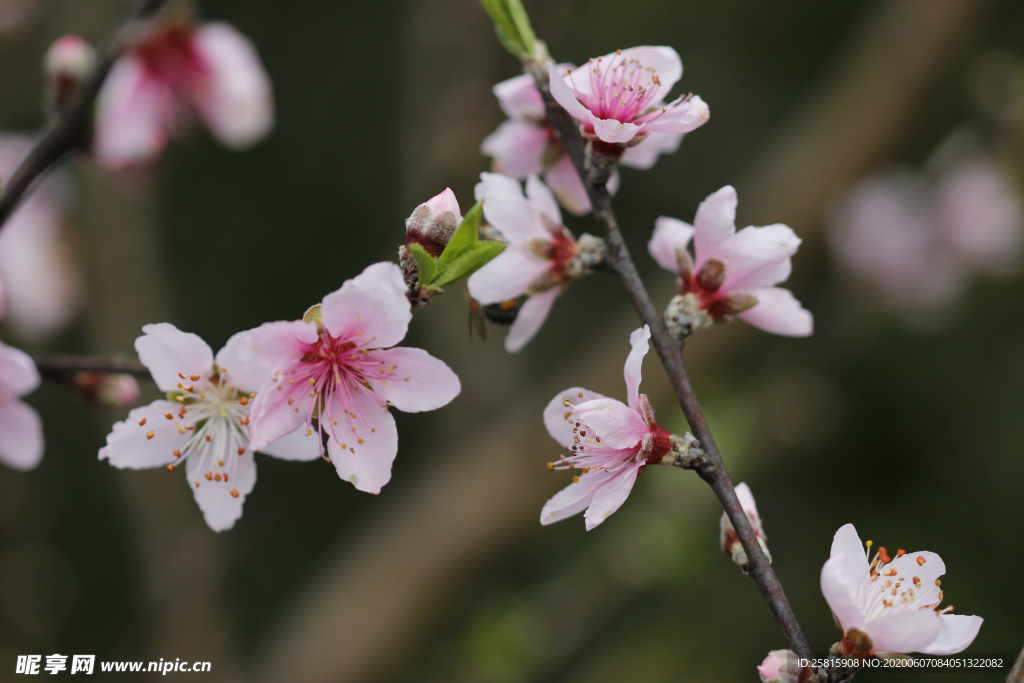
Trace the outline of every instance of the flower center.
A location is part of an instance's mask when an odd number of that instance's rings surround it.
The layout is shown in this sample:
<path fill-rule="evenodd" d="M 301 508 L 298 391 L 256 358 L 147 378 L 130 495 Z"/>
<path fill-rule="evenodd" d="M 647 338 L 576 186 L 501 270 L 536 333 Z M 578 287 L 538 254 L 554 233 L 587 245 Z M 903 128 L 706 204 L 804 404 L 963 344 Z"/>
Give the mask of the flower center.
<path fill-rule="evenodd" d="M 953 610 L 953 606 L 948 606 L 940 611 L 938 607 L 943 599 L 943 590 L 939 590 L 935 601 L 920 605 L 918 593 L 931 593 L 920 577 L 912 574 L 906 574 L 906 568 L 901 572 L 894 565 L 893 560 L 884 547 L 879 547 L 874 558 L 870 560 L 870 576 L 871 582 L 868 588 L 867 602 L 865 613 L 868 621 L 893 610 L 900 611 L 913 608 L 932 610 L 942 614 Z M 927 562 L 925 557 L 919 555 L 914 563 L 910 563 L 910 568 L 923 567 Z M 868 556 L 874 542 L 869 540 L 866 544 Z M 897 560 L 907 553 L 901 548 L 896 555 Z M 941 586 L 941 580 L 935 579 L 934 583 L 936 587 Z"/>
<path fill-rule="evenodd" d="M 589 64 L 590 88 L 592 95 L 584 103 L 599 118 L 617 120 L 621 122 L 631 122 L 640 117 L 656 104 L 655 98 L 660 81 L 655 69 L 651 67 L 645 67 L 639 60 L 622 56 L 621 51 L 617 51 L 607 66 L 602 65 L 604 58 L 591 59 Z"/>
<path fill-rule="evenodd" d="M 207 71 L 206 65 L 193 48 L 193 31 L 183 24 L 174 24 L 152 35 L 144 42 L 135 48 L 135 52 L 149 72 L 157 78 L 177 87 L 197 77 L 204 77 Z"/>

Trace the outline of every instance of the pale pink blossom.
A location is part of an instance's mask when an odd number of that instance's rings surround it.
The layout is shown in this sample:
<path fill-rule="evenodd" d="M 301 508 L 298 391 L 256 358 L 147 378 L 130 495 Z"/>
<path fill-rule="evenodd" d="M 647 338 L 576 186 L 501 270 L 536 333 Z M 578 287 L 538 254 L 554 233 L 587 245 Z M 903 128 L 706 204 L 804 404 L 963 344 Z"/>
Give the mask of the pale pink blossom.
<path fill-rule="evenodd" d="M 41 419 L 35 409 L 18 399 L 37 388 L 41 378 L 32 359 L 24 352 L 0 343 L 0 461 L 12 468 L 23 471 L 35 468 L 42 459 L 44 442 Z"/>
<path fill-rule="evenodd" d="M 499 174 L 483 173 L 475 189 L 476 200 L 482 201 L 484 218 L 509 242 L 503 252 L 470 276 L 468 283 L 470 295 L 482 305 L 504 302 L 524 295 L 528 296 L 510 329 L 505 341 L 506 351 L 513 353 L 522 349 L 537 333 L 549 314 L 554 301 L 571 280 L 582 276 L 593 263 L 601 259 L 603 244 L 585 234 L 578 242 L 563 225 L 561 213 L 551 191 L 534 175 L 527 177 L 525 197 L 519 181 Z"/>
<path fill-rule="evenodd" d="M 67 325 L 80 309 L 85 299 L 84 276 L 65 235 L 64 217 L 68 210 L 70 192 L 66 176 L 58 171 L 42 180 L 26 196 L 0 231 L 0 312 L 18 336 L 32 342 L 42 342 Z M 0 180 L 7 180 L 32 148 L 34 141 L 26 135 L 0 135 Z"/>
<path fill-rule="evenodd" d="M 720 543 L 724 553 L 738 565 L 746 571 L 748 567 L 748 557 L 727 514 L 723 512 L 720 521 Z M 766 537 L 756 506 L 752 493 L 745 483 L 741 483 L 735 486 L 735 493 L 752 527 L 756 537 L 767 559 L 771 562 L 771 556 L 766 543 Z"/>
<path fill-rule="evenodd" d="M 630 334 L 631 348 L 623 370 L 627 392 L 627 404 L 580 387 L 573 387 L 557 394 L 543 411 L 544 422 L 551 436 L 570 453 L 547 466 L 553 470 L 570 470 L 577 473 L 572 483 L 549 500 L 542 509 L 540 521 L 545 526 L 586 510 L 585 521 L 587 530 L 593 529 L 619 508 L 627 498 L 638 476 L 648 464 L 660 464 L 681 440 L 656 423 L 651 405 L 646 395 L 639 393 L 642 361 L 649 348 L 650 330 L 646 325 Z"/>
<path fill-rule="evenodd" d="M 567 112 L 583 124 L 584 131 L 607 143 L 625 144 L 632 142 L 638 135 L 655 133 L 684 134 L 704 124 L 710 117 L 709 108 L 699 96 L 678 97 L 667 104 L 664 100 L 682 75 L 682 63 L 676 51 L 669 47 L 642 46 L 618 51 L 595 59 L 563 76 L 555 65 L 548 63 L 551 94 Z"/>
<path fill-rule="evenodd" d="M 398 433 L 389 406 L 407 412 L 433 411 L 451 402 L 461 390 L 459 379 L 446 364 L 420 349 L 395 346 L 405 337 L 412 315 L 401 271 L 394 263 L 376 263 L 328 296 L 301 321 L 271 322 L 249 332 L 245 345 L 245 356 L 273 371 L 273 379 L 259 391 L 253 406 L 252 441 L 257 448 L 299 428 L 328 435 L 327 451 L 340 477 L 364 492 L 378 493 L 389 480 L 398 445 Z"/>
<path fill-rule="evenodd" d="M 871 561 L 853 525 L 848 523 L 835 534 L 830 555 L 821 572 L 821 589 L 844 635 L 842 645 L 846 654 L 901 653 L 954 654 L 964 650 L 975 638 L 983 621 L 981 617 L 949 614 L 953 606 L 938 609 L 944 597 L 939 578 L 945 573 L 945 565 L 937 554 L 926 551 L 910 553 L 900 550 L 892 558 L 882 546 Z"/>
<path fill-rule="evenodd" d="M 691 321 L 691 331 L 714 320 L 727 319 L 734 315 L 757 327 L 776 334 L 792 336 L 809 336 L 813 329 L 813 319 L 788 290 L 773 286 L 786 280 L 791 272 L 791 258 L 802 242 L 788 226 L 777 224 L 761 227 L 748 227 L 736 232 L 735 215 L 738 199 L 733 186 L 725 186 L 705 199 L 698 208 L 693 226 L 674 218 L 660 217 L 648 246 L 651 256 L 663 267 L 679 275 L 680 297 L 673 303 Z M 694 244 L 694 257 L 687 251 L 691 238 Z"/>
<path fill-rule="evenodd" d="M 93 152 L 99 162 L 107 167 L 120 168 L 146 161 L 159 154 L 188 117 L 197 117 L 220 142 L 232 149 L 242 149 L 253 145 L 265 136 L 273 125 L 274 111 L 271 85 L 252 43 L 234 28 L 224 23 L 216 22 L 194 28 L 179 23 L 157 30 L 114 64 L 99 96 Z"/>
<path fill-rule="evenodd" d="M 195 334 L 182 332 L 169 323 L 145 325 L 135 345 L 141 361 L 149 369 L 158 387 L 168 396 L 131 411 L 125 421 L 115 423 L 98 457 L 121 469 L 141 469 L 164 467 L 172 471 L 185 464 L 186 479 L 209 527 L 215 531 L 229 530 L 241 516 L 244 499 L 253 489 L 256 478 L 255 450 L 287 460 L 311 460 L 320 457 L 320 444 L 316 433 L 303 430 L 294 430 L 254 450 L 250 436 L 250 414 L 253 394 L 270 379 L 270 371 L 241 359 L 239 349 L 247 333 L 235 334 L 215 356 L 209 346 Z"/>

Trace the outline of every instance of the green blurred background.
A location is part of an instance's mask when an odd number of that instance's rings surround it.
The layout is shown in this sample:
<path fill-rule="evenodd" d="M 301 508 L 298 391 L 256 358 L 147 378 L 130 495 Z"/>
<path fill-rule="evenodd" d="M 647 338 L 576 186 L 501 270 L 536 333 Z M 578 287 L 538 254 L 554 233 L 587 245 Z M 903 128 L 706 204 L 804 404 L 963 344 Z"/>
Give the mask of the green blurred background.
<path fill-rule="evenodd" d="M 579 517 L 542 529 L 540 507 L 568 478 L 544 467 L 558 448 L 542 428 L 541 409 L 556 391 L 576 383 L 621 398 L 628 333 L 639 324 L 613 278 L 598 275 L 570 288 L 537 338 L 516 357 L 503 353 L 500 327 L 471 342 L 463 285 L 416 311 L 408 340 L 448 362 L 463 380 L 463 394 L 436 414 L 399 415 L 400 449 L 392 481 L 378 497 L 356 492 L 326 464 L 259 459 L 259 482 L 234 530 L 218 535 L 207 529 L 180 473 L 117 471 L 95 456 L 117 414 L 86 405 L 62 387 L 45 385 L 28 399 L 43 415 L 48 446 L 41 467 L 25 475 L 0 467 L 0 680 L 11 680 L 16 654 L 96 654 L 99 660 L 209 659 L 215 681 L 409 682 L 757 681 L 754 665 L 785 642 L 756 588 L 718 549 L 718 502 L 692 472 L 647 470 L 624 508 L 591 533 Z M 734 481 L 747 481 L 755 492 L 778 573 L 814 650 L 823 652 L 839 637 L 817 583 L 834 531 L 849 521 L 876 544 L 942 554 L 947 602 L 987 620 L 970 652 L 1015 654 L 1024 642 L 1024 505 L 1024 280 L 976 281 L 940 327 L 911 327 L 839 277 L 821 238 L 824 216 L 862 174 L 890 161 L 919 165 L 952 128 L 984 119 L 971 95 L 972 64 L 999 49 L 1024 58 L 1024 5 L 1016 0 L 799 1 L 527 0 L 535 30 L 558 60 L 576 61 L 637 44 L 671 44 L 684 59 L 683 92 L 697 92 L 711 105 L 713 119 L 647 173 L 624 169 L 616 203 L 626 238 L 659 306 L 672 296 L 673 280 L 647 257 L 645 245 L 658 214 L 691 220 L 699 200 L 728 182 L 739 189 L 739 225 L 787 222 L 804 238 L 789 285 L 816 317 L 815 336 L 801 340 L 775 337 L 737 323 L 701 332 L 686 347 L 693 380 Z M 249 153 L 230 153 L 197 130 L 145 174 L 112 177 L 77 159 L 71 166 L 78 192 L 72 226 L 90 283 L 88 308 L 52 348 L 72 352 L 130 351 L 142 324 L 167 320 L 219 347 L 233 333 L 273 319 L 292 319 L 372 261 L 394 259 L 412 207 L 450 185 L 467 209 L 478 174 L 489 166 L 477 147 L 503 118 L 489 87 L 517 72 L 475 0 L 345 1 L 208 0 L 200 3 L 203 17 L 228 20 L 254 40 L 275 85 L 278 121 L 271 137 Z M 52 39 L 69 30 L 99 41 L 128 6 L 114 0 L 50 0 L 27 28 L 0 37 L 0 126 L 26 131 L 43 125 L 41 58 Z M 664 425 L 679 432 L 686 424 L 651 353 L 643 382 Z M 862 674 L 856 680 L 1003 680 L 1003 673 Z M 593 229 L 587 218 L 569 220 L 575 233 Z M 1021 167 L 1020 145 L 1005 158 Z"/>

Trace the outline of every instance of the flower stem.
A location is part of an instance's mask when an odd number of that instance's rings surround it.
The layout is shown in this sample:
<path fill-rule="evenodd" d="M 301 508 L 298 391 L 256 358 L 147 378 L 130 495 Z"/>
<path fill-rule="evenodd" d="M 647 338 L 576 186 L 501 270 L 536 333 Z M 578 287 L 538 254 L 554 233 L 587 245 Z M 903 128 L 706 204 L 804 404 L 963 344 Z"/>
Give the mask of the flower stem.
<path fill-rule="evenodd" d="M 41 376 L 49 379 L 62 380 L 77 373 L 82 372 L 101 374 L 128 374 L 140 377 L 149 378 L 151 373 L 142 363 L 129 359 L 117 354 L 111 355 L 88 356 L 57 354 L 34 354 L 30 354 Z"/>
<path fill-rule="evenodd" d="M 585 186 L 592 205 L 594 218 L 601 229 L 607 245 L 609 268 L 618 275 L 633 305 L 642 321 L 649 326 L 654 347 L 664 366 L 691 429 L 707 456 L 706 461 L 695 470 L 712 488 L 733 525 L 750 562 L 749 573 L 764 597 L 794 652 L 803 657 L 810 657 L 811 651 L 787 599 L 781 583 L 763 553 L 748 519 L 737 498 L 733 485 L 690 383 L 682 357 L 682 348 L 666 332 L 661 316 L 652 302 L 631 258 L 618 226 L 606 184 L 614 165 L 599 156 L 588 155 L 578 124 L 551 96 L 545 64 L 526 60 L 523 68 L 534 77 L 545 103 L 546 113 L 563 147 L 573 162 Z"/>

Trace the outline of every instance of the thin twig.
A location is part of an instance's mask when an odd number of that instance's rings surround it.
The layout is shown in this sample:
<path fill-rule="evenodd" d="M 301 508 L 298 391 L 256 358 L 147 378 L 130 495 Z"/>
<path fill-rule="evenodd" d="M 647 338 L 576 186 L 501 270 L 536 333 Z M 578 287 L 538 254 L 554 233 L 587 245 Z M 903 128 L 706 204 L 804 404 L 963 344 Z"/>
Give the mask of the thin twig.
<path fill-rule="evenodd" d="M 1006 683 L 1024 683 L 1024 648 L 1022 650 L 1015 662 L 1015 663 L 1006 680 Z"/>
<path fill-rule="evenodd" d="M 620 278 L 633 305 L 643 322 L 649 326 L 655 349 L 661 359 L 691 429 L 707 455 L 707 463 L 696 469 L 698 474 L 711 486 L 733 525 L 749 560 L 749 574 L 761 592 L 784 633 L 792 650 L 801 656 L 810 657 L 811 651 L 785 595 L 782 585 L 762 552 L 751 525 L 738 500 L 732 483 L 692 388 L 682 359 L 681 348 L 666 332 L 661 316 L 653 304 L 633 263 L 618 226 L 606 186 L 610 170 L 588 163 L 586 148 L 577 123 L 551 96 L 546 65 L 534 62 L 526 64 L 527 71 L 532 74 L 545 102 L 547 116 L 565 151 L 569 155 L 586 187 L 596 221 L 602 230 L 608 249 L 610 267 Z"/>
<path fill-rule="evenodd" d="M 87 356 L 56 354 L 31 354 L 41 376 L 49 379 L 62 380 L 81 372 L 100 374 L 127 374 L 147 378 L 151 377 L 149 369 L 138 361 L 130 359 L 118 354 L 110 355 Z"/>
<path fill-rule="evenodd" d="M 90 75 L 80 84 L 67 107 L 60 110 L 46 132 L 4 185 L 0 203 L 0 228 L 5 223 L 36 179 L 87 139 L 93 118 L 92 111 L 94 103 L 114 61 L 118 57 L 133 26 L 138 22 L 153 16 L 165 4 L 167 0 L 139 0 L 134 9 L 102 50 Z"/>

